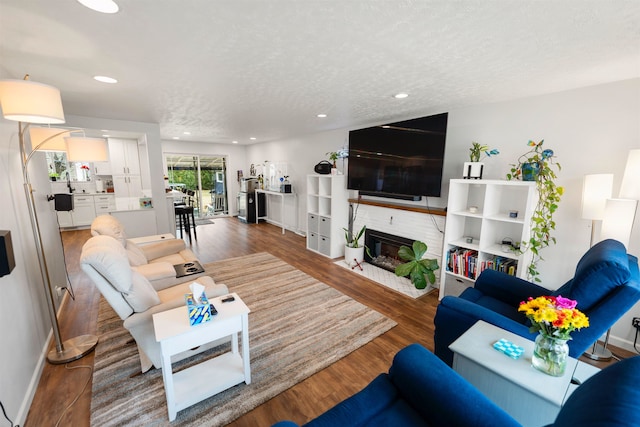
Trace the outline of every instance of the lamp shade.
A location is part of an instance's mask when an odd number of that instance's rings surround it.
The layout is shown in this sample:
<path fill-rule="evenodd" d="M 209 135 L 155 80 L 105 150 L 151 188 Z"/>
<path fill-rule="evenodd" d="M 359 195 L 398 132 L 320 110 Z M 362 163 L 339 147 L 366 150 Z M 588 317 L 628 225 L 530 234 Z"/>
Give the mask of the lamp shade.
<path fill-rule="evenodd" d="M 64 138 L 71 131 L 66 129 L 45 127 L 30 127 L 29 130 L 32 150 L 45 151 L 66 151 L 66 142 Z"/>
<path fill-rule="evenodd" d="M 582 219 L 600 220 L 604 219 L 606 200 L 612 197 L 613 179 L 613 174 L 593 174 L 584 176 L 582 194 Z"/>
<path fill-rule="evenodd" d="M 640 149 L 630 150 L 627 161 L 623 177 L 619 196 L 620 198 L 640 200 Z"/>
<path fill-rule="evenodd" d="M 5 119 L 29 123 L 52 124 L 57 124 L 64 123 L 65 121 L 60 95 L 60 91 L 55 87 L 27 80 L 0 80 L 0 105 Z"/>
<path fill-rule="evenodd" d="M 610 239 L 614 239 L 619 241 L 628 247 L 629 243 L 637 205 L 637 200 L 625 199 L 608 199 L 606 202 L 605 212 L 600 235 L 600 240 Z"/>
<path fill-rule="evenodd" d="M 67 159 L 70 161 L 96 162 L 109 160 L 107 140 L 102 138 L 76 137 L 66 137 L 65 139 L 67 147 Z"/>

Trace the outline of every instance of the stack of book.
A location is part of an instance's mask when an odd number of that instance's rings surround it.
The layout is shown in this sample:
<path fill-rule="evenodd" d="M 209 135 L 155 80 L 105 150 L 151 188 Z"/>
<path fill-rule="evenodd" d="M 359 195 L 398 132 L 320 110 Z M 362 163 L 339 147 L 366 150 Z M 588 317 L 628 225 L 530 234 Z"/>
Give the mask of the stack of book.
<path fill-rule="evenodd" d="M 447 270 L 459 275 L 470 278 L 475 279 L 476 277 L 478 265 L 478 252 L 474 250 L 459 247 L 455 247 L 449 250 L 447 258 Z"/>
<path fill-rule="evenodd" d="M 510 258 L 498 256 L 485 260 L 480 261 L 478 258 L 478 251 L 460 247 L 453 247 L 448 252 L 446 262 L 446 266 L 447 270 L 453 273 L 467 278 L 474 279 L 485 269 L 491 269 L 515 276 L 517 272 L 517 260 Z"/>
<path fill-rule="evenodd" d="M 485 269 L 491 269 L 505 273 L 514 276 L 516 275 L 517 267 L 517 260 L 504 257 L 496 256 L 492 259 L 481 262 L 481 272 Z"/>

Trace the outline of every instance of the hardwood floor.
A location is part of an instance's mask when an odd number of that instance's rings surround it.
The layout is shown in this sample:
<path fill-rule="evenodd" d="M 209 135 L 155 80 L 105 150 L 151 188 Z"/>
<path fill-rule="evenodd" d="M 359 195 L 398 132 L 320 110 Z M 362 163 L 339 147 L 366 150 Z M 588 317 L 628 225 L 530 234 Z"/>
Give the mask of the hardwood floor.
<path fill-rule="evenodd" d="M 333 264 L 332 260 L 306 250 L 304 237 L 288 231 L 283 236 L 279 227 L 262 223 L 258 225 L 243 224 L 235 218 L 218 218 L 212 225 L 197 226 L 198 239 L 190 246 L 203 263 L 260 252 L 268 252 L 347 295 L 396 321 L 397 326 L 339 361 L 284 392 L 233 422 L 230 426 L 268 426 L 282 419 L 290 419 L 300 423 L 308 421 L 361 389 L 380 373 L 387 371 L 396 352 L 410 343 L 418 342 L 433 351 L 433 319 L 438 301 L 436 292 L 414 300 L 361 277 Z M 65 365 L 45 365 L 25 426 L 88 426 L 90 418 L 91 378 L 94 357 L 92 353 L 79 360 Z M 68 299 L 61 310 L 59 322 L 63 339 L 96 332 L 97 308 L 100 295 L 79 267 L 78 261 L 82 245 L 91 236 L 88 230 L 62 232 L 68 274 L 75 293 L 75 300 Z M 632 353 L 613 348 L 615 353 L 627 358 Z M 587 361 L 599 367 L 606 367 L 608 362 Z"/>

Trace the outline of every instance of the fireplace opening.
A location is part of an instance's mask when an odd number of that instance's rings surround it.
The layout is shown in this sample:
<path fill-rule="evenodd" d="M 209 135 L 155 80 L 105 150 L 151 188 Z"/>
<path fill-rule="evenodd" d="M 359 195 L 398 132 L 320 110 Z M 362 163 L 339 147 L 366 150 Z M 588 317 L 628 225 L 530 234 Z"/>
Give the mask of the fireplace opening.
<path fill-rule="evenodd" d="M 398 251 L 401 246 L 407 246 L 412 247 L 414 240 L 374 230 L 366 229 L 365 234 L 365 246 L 370 249 L 371 257 L 365 250 L 365 262 L 395 273 L 395 268 L 399 265 L 405 262 L 399 258 Z"/>

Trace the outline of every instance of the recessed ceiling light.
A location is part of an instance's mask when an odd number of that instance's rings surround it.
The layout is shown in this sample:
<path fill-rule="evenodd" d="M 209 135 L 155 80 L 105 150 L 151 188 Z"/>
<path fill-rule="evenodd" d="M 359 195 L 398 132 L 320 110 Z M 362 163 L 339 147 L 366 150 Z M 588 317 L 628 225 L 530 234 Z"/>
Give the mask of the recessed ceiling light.
<path fill-rule="evenodd" d="M 234 144 L 237 144 L 238 142 L 239 141 L 235 140 L 231 142 Z"/>
<path fill-rule="evenodd" d="M 183 132 L 184 135 L 191 135 L 191 132 L 187 131 Z"/>
<path fill-rule="evenodd" d="M 95 11 L 103 13 L 111 14 L 115 13 L 119 11 L 119 6 L 112 0 L 76 0 L 81 4 Z"/>
<path fill-rule="evenodd" d="M 320 118 L 326 118 L 327 116 L 327 114 L 321 113 L 322 114 L 317 114 L 317 117 Z"/>
<path fill-rule="evenodd" d="M 254 137 L 250 137 L 250 140 L 255 140 L 258 138 Z"/>
<path fill-rule="evenodd" d="M 407 98 L 409 95 L 406 93 L 399 93 L 393 96 L 397 99 L 400 99 Z"/>
<path fill-rule="evenodd" d="M 173 137 L 172 138 L 172 139 L 177 140 L 181 139 L 180 138 L 180 137 L 175 136 Z"/>
<path fill-rule="evenodd" d="M 115 79 L 107 76 L 94 76 L 93 78 L 98 81 L 105 83 L 108 83 L 113 84 L 119 82 Z"/>
<path fill-rule="evenodd" d="M 102 137 L 107 138 L 111 136 L 108 134 L 102 134 Z"/>

